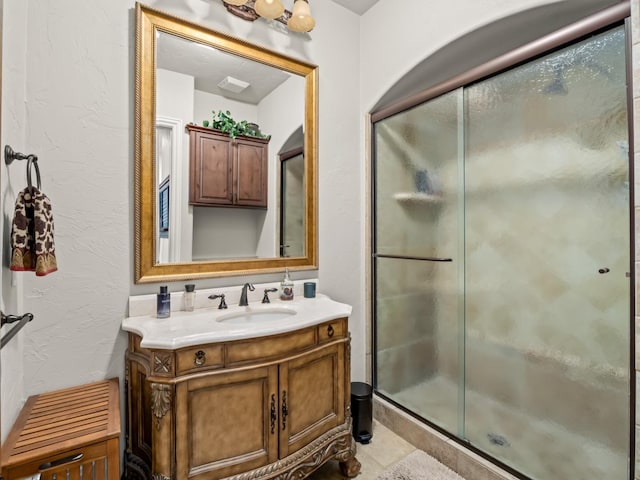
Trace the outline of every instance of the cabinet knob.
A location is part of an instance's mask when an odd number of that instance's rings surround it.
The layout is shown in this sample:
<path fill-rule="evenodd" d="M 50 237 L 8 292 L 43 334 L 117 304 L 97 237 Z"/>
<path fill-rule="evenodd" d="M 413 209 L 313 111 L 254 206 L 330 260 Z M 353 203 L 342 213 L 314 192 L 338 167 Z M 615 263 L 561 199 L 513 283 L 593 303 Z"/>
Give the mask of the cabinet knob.
<path fill-rule="evenodd" d="M 206 355 L 204 351 L 200 350 L 196 352 L 194 360 L 194 363 L 196 366 L 200 366 L 204 364 L 206 360 Z"/>
<path fill-rule="evenodd" d="M 329 325 L 327 329 L 327 333 L 329 338 L 333 337 L 334 333 L 334 329 L 332 325 Z"/>

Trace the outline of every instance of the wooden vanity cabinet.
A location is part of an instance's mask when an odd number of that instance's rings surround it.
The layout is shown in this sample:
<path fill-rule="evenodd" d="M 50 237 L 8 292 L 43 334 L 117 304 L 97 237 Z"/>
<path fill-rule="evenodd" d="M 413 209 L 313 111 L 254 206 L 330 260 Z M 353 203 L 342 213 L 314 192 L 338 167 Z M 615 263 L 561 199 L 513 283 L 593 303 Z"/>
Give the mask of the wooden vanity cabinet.
<path fill-rule="evenodd" d="M 304 478 L 330 459 L 339 459 L 344 474 L 350 478 L 358 474 L 360 466 L 355 457 L 355 445 L 351 433 L 350 390 L 350 343 L 346 317 L 310 327 L 273 336 L 203 345 L 174 350 L 145 350 L 140 347 L 140 337 L 130 332 L 127 356 L 128 440 L 126 476 L 136 478 L 140 470 L 155 479 L 245 480 L 267 478 Z"/>
<path fill-rule="evenodd" d="M 190 137 L 190 182 L 189 197 L 191 205 L 202 206 L 213 206 L 263 208 L 267 208 L 268 172 L 268 140 L 254 137 L 239 136 L 234 139 L 227 134 L 218 130 L 194 125 L 187 125 Z"/>

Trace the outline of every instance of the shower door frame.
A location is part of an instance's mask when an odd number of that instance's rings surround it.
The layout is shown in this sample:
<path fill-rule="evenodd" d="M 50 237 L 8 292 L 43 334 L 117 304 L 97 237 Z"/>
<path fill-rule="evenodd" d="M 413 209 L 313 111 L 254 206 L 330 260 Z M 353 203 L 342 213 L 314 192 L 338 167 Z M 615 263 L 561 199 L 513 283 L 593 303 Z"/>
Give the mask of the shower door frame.
<path fill-rule="evenodd" d="M 630 9 L 630 4 L 625 2 L 606 9 L 498 57 L 452 78 L 442 83 L 370 113 L 371 177 L 370 233 L 371 241 L 369 255 L 371 263 L 370 295 L 372 319 L 371 332 L 372 370 L 373 390 L 376 395 L 459 444 L 518 478 L 526 480 L 530 478 L 465 440 L 408 409 L 379 391 L 377 387 L 377 367 L 376 280 L 377 239 L 376 234 L 376 170 L 375 166 L 376 152 L 375 124 L 380 121 L 470 84 L 490 77 L 588 38 L 593 35 L 615 27 L 624 26 L 626 45 L 627 112 L 629 155 L 628 161 L 629 193 L 629 293 L 629 427 L 628 478 L 633 480 L 635 465 L 636 378 L 635 353 L 635 257 L 634 150 L 633 79 L 631 51 L 632 47 Z"/>

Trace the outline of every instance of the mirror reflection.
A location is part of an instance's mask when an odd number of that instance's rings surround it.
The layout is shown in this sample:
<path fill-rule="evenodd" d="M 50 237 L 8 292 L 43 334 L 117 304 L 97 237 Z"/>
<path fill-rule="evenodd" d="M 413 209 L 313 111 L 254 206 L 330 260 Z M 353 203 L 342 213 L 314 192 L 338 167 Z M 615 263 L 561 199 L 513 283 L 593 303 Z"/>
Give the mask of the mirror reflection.
<path fill-rule="evenodd" d="M 303 77 L 165 32 L 158 32 L 156 59 L 156 170 L 157 200 L 156 263 L 167 263 L 232 259 L 304 256 L 304 94 L 305 82 Z M 257 147 L 245 142 L 257 141 Z M 237 198 L 250 198 L 244 202 Z"/>
<path fill-rule="evenodd" d="M 143 283 L 237 275 L 317 268 L 317 67 L 161 12 L 138 3 L 136 7 L 136 130 L 135 205 L 135 283 Z"/>

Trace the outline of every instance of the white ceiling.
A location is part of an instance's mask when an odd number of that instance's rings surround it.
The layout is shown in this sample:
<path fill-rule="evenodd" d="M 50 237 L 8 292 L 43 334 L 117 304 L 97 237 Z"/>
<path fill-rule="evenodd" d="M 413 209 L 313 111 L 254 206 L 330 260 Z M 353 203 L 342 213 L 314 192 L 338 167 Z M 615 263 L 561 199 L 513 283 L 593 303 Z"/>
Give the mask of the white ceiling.
<path fill-rule="evenodd" d="M 364 14 L 367 10 L 373 6 L 379 0 L 333 0 L 333 2 L 342 6 L 360 15 Z M 312 2 L 311 7 L 313 8 Z"/>
<path fill-rule="evenodd" d="M 168 70 L 192 76 L 195 82 L 195 89 L 207 92 L 251 104 L 256 104 L 279 85 L 294 75 L 279 69 L 234 55 L 163 32 L 158 34 L 157 41 L 157 67 Z M 217 84 L 227 76 L 230 76 L 250 84 L 249 88 L 239 93 L 235 93 L 219 89 Z"/>

